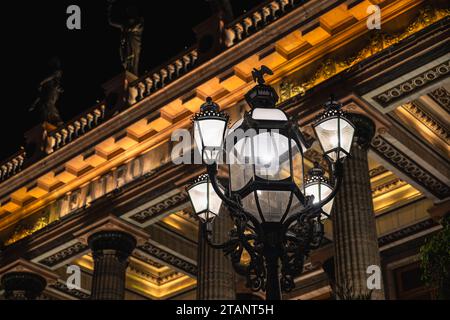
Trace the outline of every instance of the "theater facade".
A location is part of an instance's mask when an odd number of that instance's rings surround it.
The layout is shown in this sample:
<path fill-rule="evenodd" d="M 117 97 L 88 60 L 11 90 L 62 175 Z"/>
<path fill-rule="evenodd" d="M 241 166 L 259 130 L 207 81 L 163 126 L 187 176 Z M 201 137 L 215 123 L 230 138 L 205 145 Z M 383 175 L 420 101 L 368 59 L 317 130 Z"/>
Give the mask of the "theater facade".
<path fill-rule="evenodd" d="M 254 86 L 252 70 L 267 65 L 275 74 L 265 78 L 280 96 L 278 107 L 297 120 L 307 138 L 315 141 L 311 124 L 332 93 L 348 113 L 354 113 L 357 126 L 353 157 L 346 162 L 344 182 L 335 202 L 332 217 L 325 222 L 325 240 L 306 260 L 302 275 L 295 280 L 295 289 L 283 295 L 284 300 L 332 299 L 335 285 L 343 286 L 352 278 L 351 289 L 361 294 L 369 265 L 379 265 L 382 272 L 382 288 L 374 292 L 372 299 L 435 299 L 435 291 L 420 281 L 419 250 L 426 238 L 441 230 L 440 219 L 450 211 L 450 137 L 450 97 L 449 10 L 447 1 L 401 0 L 269 0 L 224 26 L 215 15 L 196 28 L 198 43 L 167 63 L 141 76 L 126 72 L 103 84 L 106 99 L 59 127 L 44 122 L 26 133 L 27 143 L 16 154 L 0 163 L 0 255 L 1 299 L 79 300 L 96 299 L 140 300 L 235 299 L 264 300 L 264 291 L 252 292 L 242 277 L 236 275 L 223 253 L 208 247 L 201 233 L 185 187 L 206 170 L 202 165 L 173 163 L 173 133 L 178 129 L 192 129 L 191 118 L 209 96 L 229 114 L 232 122 L 238 121 L 249 108 L 244 99 L 245 93 Z M 368 29 L 369 5 L 377 5 L 381 12 L 381 29 Z M 319 144 L 315 143 L 304 156 L 307 168 L 322 161 Z M 217 236 L 225 237 L 230 229 L 226 221 L 217 219 Z M 78 286 L 72 286 L 71 277 L 78 269 L 82 278 Z"/>

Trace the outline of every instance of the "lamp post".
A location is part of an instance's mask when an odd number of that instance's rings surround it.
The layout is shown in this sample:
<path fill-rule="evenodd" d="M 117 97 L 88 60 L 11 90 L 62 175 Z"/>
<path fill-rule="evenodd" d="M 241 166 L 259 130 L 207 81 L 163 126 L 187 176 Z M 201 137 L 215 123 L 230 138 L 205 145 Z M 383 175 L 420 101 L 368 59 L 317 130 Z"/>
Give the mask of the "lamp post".
<path fill-rule="evenodd" d="M 341 109 L 341 105 L 332 99 L 326 105 L 326 110 L 313 126 L 328 165 L 330 182 L 323 176 L 325 172 L 317 163 L 307 176 L 305 172 L 304 153 L 311 145 L 306 142 L 296 122 L 288 118 L 285 112 L 275 107 L 278 97 L 276 91 L 265 83 L 264 76 L 273 72 L 263 65 L 260 70 L 254 70 L 253 75 L 257 85 L 246 94 L 245 99 L 252 109 L 227 131 L 228 116 L 209 98 L 194 117 L 194 138 L 198 149 L 207 168 L 207 174 L 200 177 L 187 189 L 194 211 L 202 222 L 202 231 L 208 242 L 213 248 L 222 249 L 231 259 L 235 271 L 246 277 L 248 287 L 255 291 L 264 290 L 268 300 L 281 300 L 281 290 L 288 292 L 294 288 L 294 279 L 302 273 L 304 260 L 311 250 L 320 246 L 324 231 L 322 220 L 330 215 L 333 200 L 342 181 L 342 162 L 349 154 L 355 128 Z M 211 239 L 213 222 L 222 204 L 226 206 L 234 222 L 229 241 L 221 244 L 213 243 Z M 225 167 L 226 177 L 219 179 L 218 168 Z M 248 262 L 243 261 L 244 252 L 249 258 Z"/>

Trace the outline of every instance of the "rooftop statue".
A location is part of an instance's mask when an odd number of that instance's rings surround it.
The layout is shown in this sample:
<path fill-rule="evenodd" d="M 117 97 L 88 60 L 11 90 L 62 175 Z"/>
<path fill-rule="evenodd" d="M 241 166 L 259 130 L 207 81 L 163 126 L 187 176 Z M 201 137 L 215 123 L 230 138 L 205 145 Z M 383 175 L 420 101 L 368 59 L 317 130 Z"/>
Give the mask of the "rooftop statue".
<path fill-rule="evenodd" d="M 59 58 L 55 57 L 49 63 L 48 75 L 39 83 L 38 92 L 38 96 L 28 111 L 40 110 L 42 120 L 56 126 L 60 126 L 63 122 L 61 118 L 57 107 L 57 103 L 61 95 L 64 91 L 61 86 L 61 81 L 62 75 L 61 64 Z"/>
<path fill-rule="evenodd" d="M 117 21 L 114 20 L 112 15 L 113 5 L 116 1 L 114 0 L 109 0 L 108 10 L 107 8 L 108 21 L 111 26 L 119 29 L 121 33 L 120 44 L 120 56 L 122 64 L 125 70 L 137 75 L 139 71 L 139 65 L 141 50 L 142 39 L 144 28 L 144 18 L 139 13 L 137 7 L 133 6 L 129 6 L 126 10 L 126 13 L 124 18 Z"/>
<path fill-rule="evenodd" d="M 218 14 L 225 23 L 227 23 L 231 22 L 234 18 L 234 16 L 230 0 L 205 0 L 210 4 L 213 14 Z"/>

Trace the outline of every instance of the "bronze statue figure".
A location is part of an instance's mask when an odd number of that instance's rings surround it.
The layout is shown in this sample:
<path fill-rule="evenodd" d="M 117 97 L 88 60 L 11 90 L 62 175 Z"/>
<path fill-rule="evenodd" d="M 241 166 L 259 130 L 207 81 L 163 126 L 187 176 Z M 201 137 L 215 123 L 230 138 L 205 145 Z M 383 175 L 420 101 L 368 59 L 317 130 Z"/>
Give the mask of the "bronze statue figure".
<path fill-rule="evenodd" d="M 61 95 L 64 91 L 62 88 L 61 83 L 62 73 L 60 60 L 55 57 L 49 63 L 49 73 L 40 83 L 38 89 L 38 96 L 28 111 L 40 110 L 42 120 L 56 126 L 60 126 L 63 122 L 61 118 L 57 107 L 57 103 Z"/>
<path fill-rule="evenodd" d="M 108 21 L 111 26 L 119 29 L 121 33 L 120 46 L 120 55 L 122 64 L 125 70 L 137 75 L 138 75 L 142 39 L 144 28 L 144 18 L 140 16 L 137 7 L 131 6 L 126 9 L 126 18 L 121 21 L 114 21 L 112 15 L 114 0 L 109 0 L 109 4 L 107 13 L 108 15 Z"/>
<path fill-rule="evenodd" d="M 222 21 L 223 20 L 225 24 L 226 23 L 230 23 L 234 18 L 234 16 L 230 0 L 206 0 L 210 5 L 213 14 L 218 14 Z"/>

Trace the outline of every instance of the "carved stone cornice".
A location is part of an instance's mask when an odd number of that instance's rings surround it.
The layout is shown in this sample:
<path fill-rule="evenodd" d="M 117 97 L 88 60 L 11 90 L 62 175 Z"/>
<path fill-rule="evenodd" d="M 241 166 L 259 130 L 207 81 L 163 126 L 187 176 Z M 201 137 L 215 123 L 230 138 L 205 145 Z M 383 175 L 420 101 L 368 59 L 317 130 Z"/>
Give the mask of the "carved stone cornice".
<path fill-rule="evenodd" d="M 402 172 L 439 199 L 444 199 L 450 195 L 450 187 L 445 184 L 417 163 L 394 146 L 381 136 L 376 136 L 372 141 L 371 146 L 372 150 L 378 155 L 392 165 Z"/>
<path fill-rule="evenodd" d="M 182 271 L 187 274 L 195 277 L 197 274 L 197 266 L 176 256 L 173 254 L 148 242 L 143 245 L 136 248 L 140 250 L 149 255 Z"/>
<path fill-rule="evenodd" d="M 407 183 L 398 178 L 394 180 L 381 185 L 374 188 L 372 188 L 372 196 L 375 197 L 387 193 L 391 191 L 399 188 L 405 185 L 407 185 Z"/>
<path fill-rule="evenodd" d="M 182 205 L 183 204 L 188 203 L 188 197 L 186 192 L 182 191 L 180 193 L 173 195 L 166 199 L 165 199 L 158 203 L 144 210 L 129 217 L 132 220 L 140 224 L 143 224 L 152 219 Z"/>
<path fill-rule="evenodd" d="M 89 300 L 90 298 L 90 294 L 84 292 L 79 290 L 73 289 L 69 289 L 66 284 L 63 283 L 59 281 L 49 286 L 49 288 L 68 295 L 76 299 L 81 300 Z"/>
<path fill-rule="evenodd" d="M 170 282 L 186 276 L 176 271 L 172 271 L 166 274 L 162 275 L 156 275 L 142 268 L 141 268 L 134 264 L 130 263 L 129 267 L 128 268 L 128 272 L 129 272 L 158 286 L 161 286 L 166 284 Z"/>
<path fill-rule="evenodd" d="M 391 233 L 390 234 L 379 237 L 378 241 L 380 249 L 383 245 L 384 246 L 399 240 L 433 227 L 439 225 L 432 219 L 429 219 L 422 221 Z"/>
<path fill-rule="evenodd" d="M 450 59 L 422 73 L 399 84 L 392 88 L 388 89 L 374 97 L 374 100 L 378 102 L 382 107 L 386 107 L 408 95 L 422 88 L 434 83 L 438 80 L 446 76 L 450 71 Z"/>
<path fill-rule="evenodd" d="M 450 114 L 450 94 L 445 88 L 441 87 L 436 89 L 429 93 L 429 96 L 442 107 Z"/>
<path fill-rule="evenodd" d="M 382 166 L 377 166 L 379 167 L 374 168 L 369 171 L 369 177 L 372 178 L 373 178 L 388 171 L 387 169 Z"/>
<path fill-rule="evenodd" d="M 435 134 L 448 144 L 450 144 L 450 133 L 440 121 L 421 108 L 416 102 L 407 103 L 401 106 L 414 116 L 418 120 L 423 124 Z"/>
<path fill-rule="evenodd" d="M 58 265 L 75 257 L 87 251 L 89 246 L 80 242 L 74 244 L 41 260 L 40 259 L 37 263 L 44 265 L 48 267 L 53 268 Z"/>

